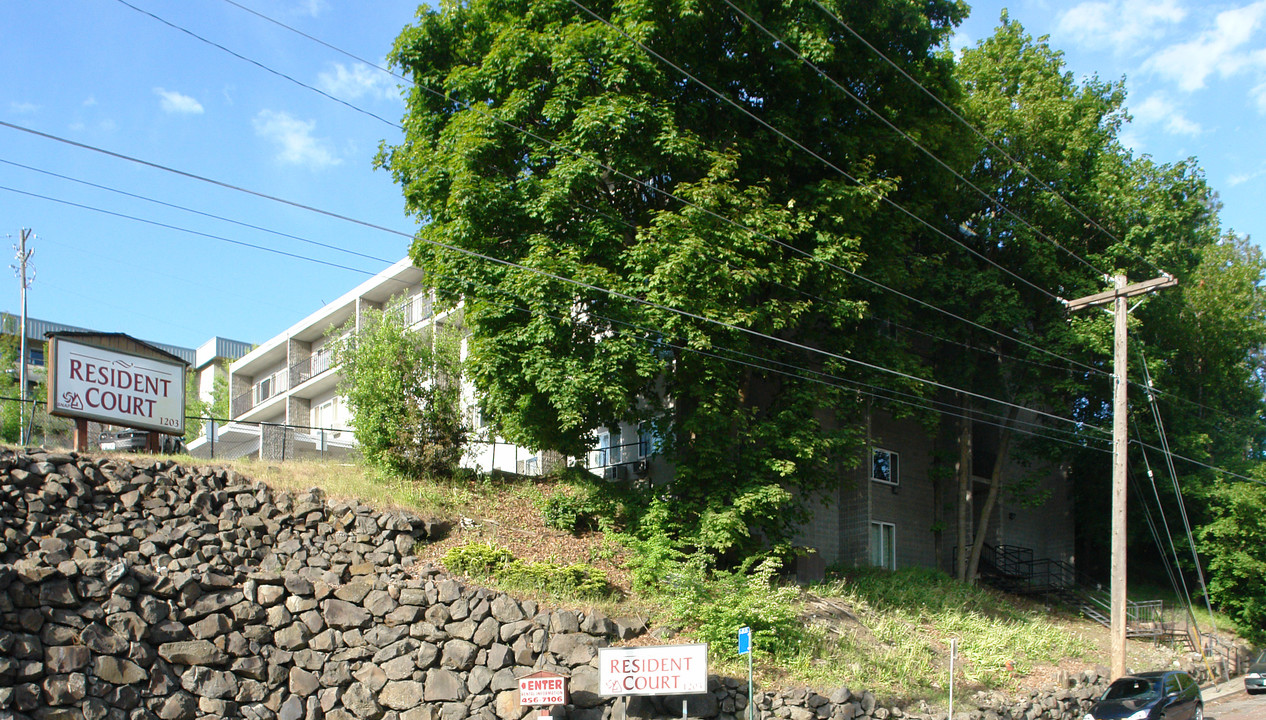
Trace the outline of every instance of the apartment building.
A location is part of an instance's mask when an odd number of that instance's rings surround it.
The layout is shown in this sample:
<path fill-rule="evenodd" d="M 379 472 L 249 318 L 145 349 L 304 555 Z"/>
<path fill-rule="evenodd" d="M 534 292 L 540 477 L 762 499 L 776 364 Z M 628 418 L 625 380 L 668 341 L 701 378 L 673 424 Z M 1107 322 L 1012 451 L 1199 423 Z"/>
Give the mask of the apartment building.
<path fill-rule="evenodd" d="M 438 314 L 423 275 L 406 257 L 242 356 L 230 367 L 231 423 L 211 430 L 211 437 L 237 454 L 277 459 L 348 453 L 355 447 L 350 414 L 338 394 L 340 373 L 329 349 L 331 330 L 347 327 L 354 333 L 368 310 L 390 308 L 404 315 L 407 324 L 418 330 L 447 321 L 460 324 L 461 306 Z M 952 570 L 957 533 L 956 490 L 949 481 L 936 481 L 932 462 L 938 437 L 954 437 L 954 431 L 933 434 L 914 420 L 897 420 L 877 412 L 866 421 L 872 439 L 855 466 L 844 470 L 836 486 L 809 502 L 813 517 L 803 525 L 795 542 L 814 551 L 817 564 L 872 564 L 888 568 L 919 566 Z M 1036 557 L 1071 563 L 1073 548 L 1072 501 L 1058 467 L 1037 471 L 1036 493 L 1027 499 L 1005 492 L 987 520 L 981 516 L 997 433 L 984 426 L 977 433 L 975 465 L 977 469 L 969 515 L 969 537 L 979 528 L 993 546 L 1024 547 Z M 489 436 L 476 445 L 466 464 L 487 471 L 495 469 L 530 475 L 542 474 L 560 463 L 580 463 L 607 480 L 670 479 L 674 471 L 658 453 L 659 440 L 646 427 L 595 428 L 595 444 L 583 459 L 538 452 Z M 467 382 L 462 389 L 468 408 L 476 408 L 475 389 Z M 1014 475 L 1028 472 L 1016 464 Z M 196 453 L 203 446 L 196 443 L 189 448 Z M 483 423 L 471 412 L 477 429 Z"/>
<path fill-rule="evenodd" d="M 945 467 L 936 468 L 935 457 L 957 457 L 952 441 L 959 434 L 955 418 L 943 418 L 939 433 L 930 433 L 917 419 L 898 419 L 876 411 L 866 420 L 870 440 L 853 468 L 845 469 L 838 484 L 810 500 L 811 515 L 792 542 L 810 549 L 818 572 L 827 565 L 872 565 L 886 568 L 931 567 L 953 574 L 957 554 L 959 497 L 957 483 Z M 1027 463 L 1010 456 L 1004 477 L 1010 478 L 987 517 L 983 513 L 1000 439 L 998 427 L 977 422 L 973 431 L 972 478 L 966 504 L 966 534 L 969 544 L 982 533 L 988 546 L 1052 571 L 1075 565 L 1074 502 L 1064 468 L 1043 463 Z M 812 578 L 812 569 L 801 573 Z"/>
<path fill-rule="evenodd" d="M 368 310 L 391 309 L 403 315 L 407 324 L 420 332 L 433 324 L 449 322 L 460 325 L 462 307 L 436 312 L 433 296 L 420 270 L 406 257 L 260 345 L 231 365 L 229 375 L 231 423 L 210 427 L 209 435 L 190 445 L 191 453 L 207 453 L 212 442 L 220 444 L 216 456 L 251 455 L 276 459 L 347 454 L 355 448 L 350 412 L 337 392 L 341 374 L 332 357 L 330 333 L 346 326 L 354 333 Z M 582 460 L 595 474 L 611 479 L 645 477 L 660 465 L 655 456 L 656 443 L 649 433 L 636 427 L 596 428 L 596 446 L 582 459 L 535 451 L 490 435 L 479 416 L 473 384 L 464 381 L 462 394 L 474 422 L 476 439 L 464 465 L 485 471 L 498 470 L 530 475 L 543 474 L 559 464 Z"/>

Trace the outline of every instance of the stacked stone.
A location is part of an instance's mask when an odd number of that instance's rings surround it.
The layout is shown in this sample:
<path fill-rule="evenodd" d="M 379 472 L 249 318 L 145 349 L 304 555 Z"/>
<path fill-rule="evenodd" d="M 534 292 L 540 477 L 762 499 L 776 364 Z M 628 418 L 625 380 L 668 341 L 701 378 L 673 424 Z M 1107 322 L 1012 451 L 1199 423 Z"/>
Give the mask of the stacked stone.
<path fill-rule="evenodd" d="M 519 720 L 536 712 L 517 704 L 517 678 L 543 669 L 569 676 L 570 704 L 554 715 L 587 720 L 681 717 L 683 706 L 691 717 L 739 720 L 749 713 L 746 681 L 710 677 L 708 692 L 690 696 L 603 698 L 598 691 L 597 649 L 646 630 L 642 623 L 614 621 L 596 612 L 550 611 L 483 588 L 468 587 L 410 558 L 414 544 L 432 535 L 429 524 L 402 512 L 381 513 L 359 503 L 328 502 L 320 492 L 279 493 L 223 468 L 186 469 L 169 461 L 96 459 L 70 454 L 2 451 L 0 463 L 0 720 L 202 720 L 207 717 L 264 720 Z M 937 720 L 946 714 L 880 706 L 872 693 L 840 689 L 825 695 L 804 689 L 756 695 L 756 716 L 792 720 Z M 999 718 L 1056 718 L 1043 698 L 1041 715 L 1009 707 L 987 710 Z"/>
<path fill-rule="evenodd" d="M 0 562 L 13 563 L 46 556 L 52 566 L 75 555 L 126 559 L 134 565 L 147 564 L 160 571 L 224 574 L 234 578 L 258 568 L 301 573 L 335 583 L 397 565 L 411 555 L 414 544 L 428 536 L 430 524 L 408 513 L 381 513 L 356 501 L 328 504 L 319 488 L 296 496 L 288 492 L 275 493 L 268 487 L 222 467 L 187 470 L 169 460 L 137 462 L 81 458 L 73 454 L 18 453 L 7 451 L 0 455 L 0 522 L 5 530 L 0 542 Z"/>
<path fill-rule="evenodd" d="M 1085 671 L 1067 677 L 1059 690 L 1031 691 L 1021 698 L 1009 697 L 996 693 L 983 693 L 976 696 L 978 708 L 970 713 L 969 720 L 1082 720 L 1104 691 L 1110 680 L 1107 669 Z"/>

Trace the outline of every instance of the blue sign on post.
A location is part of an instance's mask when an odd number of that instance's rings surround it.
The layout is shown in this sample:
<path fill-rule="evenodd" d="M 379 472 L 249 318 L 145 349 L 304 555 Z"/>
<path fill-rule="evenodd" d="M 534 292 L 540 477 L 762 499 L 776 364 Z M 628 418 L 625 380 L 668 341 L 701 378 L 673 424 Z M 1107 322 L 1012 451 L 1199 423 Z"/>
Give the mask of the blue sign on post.
<path fill-rule="evenodd" d="M 751 628 L 746 626 L 739 629 L 738 634 L 738 654 L 749 654 L 751 651 Z"/>

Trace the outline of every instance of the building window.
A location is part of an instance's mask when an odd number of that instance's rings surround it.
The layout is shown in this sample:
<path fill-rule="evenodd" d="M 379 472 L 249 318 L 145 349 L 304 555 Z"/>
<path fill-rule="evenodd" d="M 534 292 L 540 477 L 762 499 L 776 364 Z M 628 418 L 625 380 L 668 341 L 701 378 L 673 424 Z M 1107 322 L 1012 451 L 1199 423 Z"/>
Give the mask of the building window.
<path fill-rule="evenodd" d="M 899 485 L 899 457 L 896 452 L 880 449 L 874 449 L 872 456 L 872 473 L 870 478 L 874 481 L 894 485 Z"/>
<path fill-rule="evenodd" d="M 29 348 L 29 364 L 32 365 L 42 367 L 45 363 L 44 348 Z"/>
<path fill-rule="evenodd" d="M 256 393 L 255 404 L 259 404 L 270 398 L 274 393 L 273 383 L 274 381 L 274 376 L 269 376 L 260 381 L 256 386 Z"/>
<path fill-rule="evenodd" d="M 883 522 L 871 522 L 870 555 L 872 565 L 890 570 L 896 570 L 895 539 L 895 524 Z"/>
<path fill-rule="evenodd" d="M 660 438 L 649 423 L 644 422 L 639 424 L 638 429 L 638 456 L 641 458 L 648 458 L 652 455 L 660 452 L 661 444 Z"/>

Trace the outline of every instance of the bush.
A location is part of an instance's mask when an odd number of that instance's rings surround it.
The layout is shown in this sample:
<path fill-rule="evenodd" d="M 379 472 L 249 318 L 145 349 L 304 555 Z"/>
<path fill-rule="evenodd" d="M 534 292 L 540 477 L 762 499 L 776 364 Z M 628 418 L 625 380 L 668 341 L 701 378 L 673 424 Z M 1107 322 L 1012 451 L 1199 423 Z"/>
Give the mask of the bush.
<path fill-rule="evenodd" d="M 507 550 L 496 546 L 491 543 L 472 543 L 451 548 L 444 556 L 442 562 L 451 571 L 473 577 L 494 577 L 504 568 L 514 561 L 513 555 Z"/>
<path fill-rule="evenodd" d="M 408 477 L 420 475 L 451 476 L 469 445 L 468 426 L 461 404 L 460 328 L 442 326 L 413 331 L 399 309 L 381 311 L 370 309 L 363 313 L 358 329 L 353 322 L 328 333 L 335 362 L 343 367 L 339 388 L 351 412 L 353 430 L 361 452 L 370 464 Z M 393 297 L 389 305 L 398 309 L 401 300 Z"/>
<path fill-rule="evenodd" d="M 472 543 L 452 548 L 443 557 L 443 563 L 448 570 L 476 578 L 493 579 L 512 589 L 527 589 L 564 597 L 593 600 L 609 598 L 613 592 L 604 572 L 583 564 L 563 565 L 547 562 L 525 562 L 514 558 L 509 551 L 489 543 Z"/>
<path fill-rule="evenodd" d="M 540 507 L 544 523 L 549 527 L 574 534 L 583 530 L 593 529 L 596 525 L 596 519 L 590 509 L 588 498 L 560 492 L 543 498 Z"/>
<path fill-rule="evenodd" d="M 667 596 L 674 621 L 693 628 L 699 641 L 709 643 L 714 652 L 735 653 L 737 632 L 743 625 L 751 628 L 753 645 L 766 655 L 778 659 L 787 659 L 797 654 L 807 636 L 799 617 L 799 592 L 796 588 L 778 585 L 774 579 L 782 563 L 773 557 L 764 558 L 750 574 L 741 569 L 733 572 L 707 572 L 705 560 L 697 556 L 689 562 L 680 564 L 678 573 L 670 575 Z"/>

